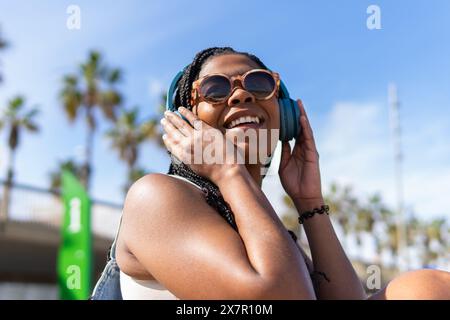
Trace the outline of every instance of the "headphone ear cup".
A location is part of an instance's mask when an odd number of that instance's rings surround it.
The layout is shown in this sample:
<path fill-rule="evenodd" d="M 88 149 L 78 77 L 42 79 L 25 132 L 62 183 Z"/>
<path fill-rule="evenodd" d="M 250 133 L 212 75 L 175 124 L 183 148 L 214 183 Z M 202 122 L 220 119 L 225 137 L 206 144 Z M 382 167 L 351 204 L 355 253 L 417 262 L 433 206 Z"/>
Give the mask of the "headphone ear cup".
<path fill-rule="evenodd" d="M 279 140 L 284 141 L 289 141 L 297 137 L 300 132 L 300 112 L 298 107 L 297 102 L 292 99 L 288 98 L 281 98 L 278 99 L 280 115 L 280 135 Z"/>
<path fill-rule="evenodd" d="M 177 86 L 184 72 L 180 71 L 176 75 L 171 82 L 169 87 L 167 91 L 166 108 L 166 110 L 171 111 L 176 111 L 177 109 L 175 105 L 175 97 L 178 91 Z"/>
<path fill-rule="evenodd" d="M 183 74 L 183 70 L 177 73 L 177 74 L 171 82 L 171 83 L 167 92 L 166 106 L 166 110 L 171 111 L 177 114 L 178 115 L 189 124 L 191 123 L 182 115 L 177 111 L 177 108 L 175 104 L 175 97 L 178 91 L 177 85 L 181 78 Z"/>

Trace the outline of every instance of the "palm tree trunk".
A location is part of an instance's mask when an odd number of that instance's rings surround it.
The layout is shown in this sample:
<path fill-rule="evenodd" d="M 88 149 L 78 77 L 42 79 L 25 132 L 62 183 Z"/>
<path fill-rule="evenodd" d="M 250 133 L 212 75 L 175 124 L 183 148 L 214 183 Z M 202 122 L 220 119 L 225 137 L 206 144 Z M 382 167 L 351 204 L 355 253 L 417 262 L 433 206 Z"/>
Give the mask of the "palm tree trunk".
<path fill-rule="evenodd" d="M 126 184 L 125 194 L 126 194 L 133 183 L 133 172 L 135 168 L 135 164 L 128 163 L 127 165 L 128 169 L 128 180 Z"/>
<path fill-rule="evenodd" d="M 379 266 L 381 267 L 382 261 L 382 257 L 383 249 L 381 244 L 381 240 L 377 237 L 379 236 L 375 236 L 375 244 L 376 250 L 374 259 L 374 263 Z"/>
<path fill-rule="evenodd" d="M 0 209 L 0 231 L 4 231 L 8 218 L 9 214 L 10 194 L 13 182 L 14 170 L 15 149 L 10 149 L 8 155 L 8 161 L 7 178 L 4 185 L 3 192 L 3 196 Z"/>
<path fill-rule="evenodd" d="M 82 178 L 81 176 L 82 183 L 85 187 L 87 193 L 89 193 L 91 173 L 92 173 L 92 152 L 93 148 L 94 138 L 95 129 L 88 123 L 88 130 L 86 138 L 85 153 L 85 163 L 83 167 Z M 89 108 L 88 113 L 88 118 L 92 116 L 91 111 L 92 113 L 91 108 Z"/>

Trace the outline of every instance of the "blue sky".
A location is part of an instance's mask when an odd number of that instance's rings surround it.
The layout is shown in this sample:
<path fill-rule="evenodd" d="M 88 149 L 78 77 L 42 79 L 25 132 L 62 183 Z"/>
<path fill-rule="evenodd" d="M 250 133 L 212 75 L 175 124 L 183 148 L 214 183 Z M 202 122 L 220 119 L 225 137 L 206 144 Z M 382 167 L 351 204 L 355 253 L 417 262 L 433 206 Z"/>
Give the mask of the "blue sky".
<path fill-rule="evenodd" d="M 31 104 L 38 104 L 42 110 L 39 120 L 42 129 L 39 135 L 24 135 L 17 157 L 17 181 L 43 187 L 48 186 L 48 173 L 60 159 L 79 156 L 85 137 L 85 123 L 81 121 L 69 126 L 57 97 L 63 75 L 73 71 L 92 48 L 100 50 L 109 64 L 123 69 L 125 78 L 120 87 L 125 95 L 125 107 L 138 106 L 143 117 L 155 112 L 160 90 L 164 90 L 176 72 L 190 62 L 196 52 L 206 47 L 227 45 L 256 54 L 272 69 L 280 73 L 292 96 L 303 100 L 314 130 L 320 155 L 323 188 L 327 190 L 332 181 L 353 185 L 356 193 L 362 197 L 378 191 L 390 205 L 395 205 L 394 165 L 388 115 L 387 88 L 390 82 L 397 83 L 401 105 L 404 154 L 405 200 L 408 207 L 425 219 L 450 214 L 446 192 L 450 189 L 450 126 L 449 122 L 450 90 L 450 2 L 445 0 L 425 1 L 368 1 L 360 0 L 328 1 L 240 1 L 59 1 L 0 1 L 0 22 L 2 33 L 12 46 L 0 56 L 4 82 L 0 87 L 0 106 L 16 93 L 23 93 Z M 125 167 L 111 151 L 103 133 L 109 124 L 101 123 L 95 141 L 93 197 L 118 203 L 123 199 L 121 188 L 126 176 Z M 150 171 L 166 172 L 169 161 L 164 151 L 149 143 L 143 147 L 139 163 Z M 263 187 L 277 210 L 283 210 L 280 202 L 281 186 L 277 178 L 273 176 L 266 179 Z M 367 7 L 373 3 L 381 8 L 381 30 L 370 30 L 366 27 Z M 67 8 L 72 3 L 81 8 L 81 30 L 68 30 L 66 26 Z M 5 172 L 5 134 L 0 134 L 0 174 Z"/>

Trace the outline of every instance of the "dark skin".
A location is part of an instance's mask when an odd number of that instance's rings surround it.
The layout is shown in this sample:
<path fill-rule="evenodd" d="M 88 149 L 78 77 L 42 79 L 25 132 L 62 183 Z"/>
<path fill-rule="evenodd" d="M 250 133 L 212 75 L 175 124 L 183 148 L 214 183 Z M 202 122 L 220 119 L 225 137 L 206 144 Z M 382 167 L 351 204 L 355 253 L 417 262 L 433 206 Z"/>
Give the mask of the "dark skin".
<path fill-rule="evenodd" d="M 304 255 L 293 242 L 271 205 L 261 190 L 262 178 L 260 174 L 261 164 L 252 165 L 225 165 L 221 164 L 205 165 L 191 165 L 192 169 L 199 174 L 207 177 L 219 186 L 222 194 L 233 210 L 239 230 L 239 235 L 207 204 L 199 190 L 189 184 L 164 175 L 157 174 L 149 175 L 137 182 L 131 189 L 125 202 L 122 228 L 118 248 L 118 263 L 125 273 L 141 279 L 149 278 L 149 273 L 179 298 L 316 299 L 317 295 L 313 287 Z M 323 203 L 318 172 L 318 156 L 304 115 L 300 120 L 303 127 L 302 136 L 291 155 L 286 144 L 284 145 L 280 175 L 283 186 L 301 210 L 311 209 Z M 223 125 L 231 114 L 239 109 L 247 110 L 251 114 L 256 114 L 264 119 L 263 126 L 267 129 L 279 129 L 279 106 L 275 96 L 265 101 L 259 101 L 242 88 L 238 88 L 224 105 L 212 105 L 201 101 L 191 112 L 185 111 L 185 116 L 193 123 L 195 119 L 202 120 L 206 130 L 219 130 L 225 132 Z M 240 55 L 225 55 L 212 58 L 201 69 L 200 77 L 210 73 L 223 73 L 234 76 L 259 67 L 252 60 Z M 182 138 L 187 139 L 193 129 L 172 114 L 167 116 L 163 126 L 169 137 L 164 141 L 169 150 L 180 159 L 184 159 Z M 243 144 L 236 147 L 243 153 L 248 152 L 248 145 Z M 301 147 L 314 158 L 304 158 Z M 324 265 L 331 259 L 324 255 Z M 302 114 L 306 114 L 299 101 Z M 191 272 L 191 270 L 201 270 L 204 272 Z M 124 250 L 129 255 L 120 255 Z M 303 181 L 314 181 L 310 185 Z M 363 291 L 359 286 L 355 291 Z M 190 265 L 185 269 L 179 267 Z M 346 288 L 349 282 L 347 277 Z"/>
<path fill-rule="evenodd" d="M 236 222 L 240 230 L 239 234 L 206 203 L 200 190 L 187 183 L 163 174 L 148 175 L 133 185 L 126 198 L 121 229 L 117 249 L 117 260 L 123 272 L 139 279 L 150 279 L 154 277 L 180 299 L 312 299 L 316 298 L 304 257 L 290 236 L 261 190 L 260 167 L 212 165 L 204 167 L 206 176 L 216 183 L 235 214 Z M 261 103 L 244 90 L 238 88 L 228 100 L 227 105 L 213 107 L 202 101 L 194 110 L 205 124 L 224 130 L 222 125 L 228 116 L 227 112 L 233 112 L 238 108 L 251 109 L 265 118 L 264 124 L 272 128 L 279 127 L 278 105 L 275 97 Z M 217 72 L 235 75 L 259 67 L 250 60 L 241 56 L 228 55 L 214 58 L 204 65 L 201 76 L 207 72 Z M 181 159 L 182 155 L 173 153 Z"/>
<path fill-rule="evenodd" d="M 304 225 L 312 253 L 313 264 L 290 237 L 278 216 L 261 190 L 262 177 L 260 173 L 261 164 L 190 164 L 192 170 L 214 182 L 233 211 L 239 234 L 205 202 L 203 193 L 197 188 L 188 183 L 164 174 L 150 174 L 137 181 L 128 192 L 124 207 L 122 223 L 117 245 L 117 261 L 123 272 L 137 279 L 156 279 L 180 299 L 361 299 L 366 298 L 362 285 L 336 237 L 328 215 L 318 215 L 306 221 Z M 256 100 L 251 94 L 242 88 L 237 88 L 225 103 L 218 105 L 201 102 L 193 108 L 193 112 L 186 110 L 179 110 L 192 124 L 197 121 L 194 129 L 173 113 L 166 114 L 162 123 L 166 134 L 164 142 L 173 155 L 184 161 L 193 155 L 188 151 L 195 138 L 205 146 L 209 143 L 201 137 L 209 130 L 219 130 L 223 135 L 226 131 L 224 124 L 234 112 L 238 111 L 260 116 L 264 119 L 262 126 L 267 129 L 279 128 L 278 102 L 275 96 L 265 101 Z M 313 133 L 301 101 L 298 101 L 302 130 L 292 151 L 287 143 L 283 145 L 279 174 L 283 187 L 301 213 L 324 204 L 320 184 L 319 156 L 315 146 Z M 261 67 L 243 55 L 230 54 L 211 58 L 203 67 L 199 76 L 214 73 L 223 73 L 233 76 Z M 312 268 L 325 273 L 331 281 L 323 281 L 318 287 L 314 288 L 309 275 Z M 248 155 L 249 147 L 245 142 L 235 146 L 240 153 Z"/>

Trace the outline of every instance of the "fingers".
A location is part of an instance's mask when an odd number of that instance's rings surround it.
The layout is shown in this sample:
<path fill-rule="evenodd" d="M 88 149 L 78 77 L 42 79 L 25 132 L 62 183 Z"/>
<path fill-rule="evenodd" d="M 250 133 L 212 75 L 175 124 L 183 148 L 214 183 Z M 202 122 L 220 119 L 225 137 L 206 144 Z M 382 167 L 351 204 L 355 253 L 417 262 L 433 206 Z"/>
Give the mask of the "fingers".
<path fill-rule="evenodd" d="M 172 147 L 174 146 L 174 142 L 171 137 L 166 134 L 163 134 L 162 137 L 163 142 L 166 147 L 167 150 L 171 153 L 173 153 L 173 151 Z"/>
<path fill-rule="evenodd" d="M 314 138 L 313 133 L 308 120 L 305 116 L 301 116 L 300 122 L 301 122 L 303 134 L 304 134 L 304 139 L 307 140 L 314 140 Z"/>
<path fill-rule="evenodd" d="M 195 115 L 189 110 L 183 107 L 179 107 L 178 110 L 191 124 L 196 130 L 200 130 L 200 129 L 203 124 L 203 122 Z"/>
<path fill-rule="evenodd" d="M 312 153 L 317 155 L 318 158 L 318 153 L 316 147 L 313 135 L 312 136 L 312 131 L 310 127 L 308 129 L 309 123 L 305 117 L 303 116 L 301 120 L 301 125 L 305 128 L 304 130 L 305 134 L 304 138 L 302 142 L 304 146 L 304 151 L 308 154 Z"/>
<path fill-rule="evenodd" d="M 302 102 L 299 98 L 297 101 L 301 112 L 300 121 L 302 129 L 303 130 L 301 130 L 304 136 L 305 140 L 312 140 L 314 143 L 314 137 L 312 129 L 308 118 Z"/>
<path fill-rule="evenodd" d="M 282 144 L 281 160 L 282 159 L 288 157 L 290 154 L 291 149 L 290 146 L 289 142 L 285 141 L 283 141 Z"/>
<path fill-rule="evenodd" d="M 319 158 L 319 155 L 316 146 L 313 132 L 308 118 L 304 107 L 302 102 L 299 98 L 297 101 L 301 114 L 300 119 L 301 131 L 298 138 L 296 140 L 296 146 L 300 145 L 304 146 L 301 149 L 297 148 L 293 153 L 304 152 L 305 157 L 308 161 L 315 158 Z"/>
<path fill-rule="evenodd" d="M 186 136 L 190 136 L 192 133 L 193 129 L 180 117 L 176 114 L 175 113 L 166 111 L 164 114 L 165 119 L 169 122 L 168 127 L 169 128 L 173 127 L 177 130 L 183 135 Z"/>
<path fill-rule="evenodd" d="M 170 157 L 173 159 L 175 164 L 180 164 L 181 162 L 188 163 L 189 163 L 186 159 L 185 154 L 181 151 L 182 149 L 180 145 L 179 140 L 174 139 L 173 137 L 165 133 L 162 137 L 164 143 L 167 149 L 170 153 Z"/>
<path fill-rule="evenodd" d="M 203 131 L 194 130 L 187 122 L 174 112 L 166 111 L 164 114 L 164 118 L 160 120 L 165 133 L 163 136 L 163 141 L 167 149 L 171 154 L 174 159 L 183 162 L 187 164 L 191 163 L 192 154 L 193 140 L 197 134 L 201 134 Z M 183 114 L 180 112 L 184 118 L 201 127 L 202 121 L 191 113 L 185 112 Z"/>
<path fill-rule="evenodd" d="M 289 161 L 291 154 L 291 148 L 289 142 L 285 141 L 282 144 L 281 156 L 279 168 L 280 171 L 283 170 Z"/>
<path fill-rule="evenodd" d="M 306 112 L 304 108 L 303 103 L 301 99 L 297 99 L 297 102 L 301 112 L 301 115 L 303 115 L 307 117 Z"/>
<path fill-rule="evenodd" d="M 178 140 L 178 141 L 184 137 L 184 135 L 175 127 L 171 121 L 165 118 L 164 118 L 160 121 L 162 125 L 164 130 L 167 134 L 166 136 L 168 136 L 173 139 Z"/>

